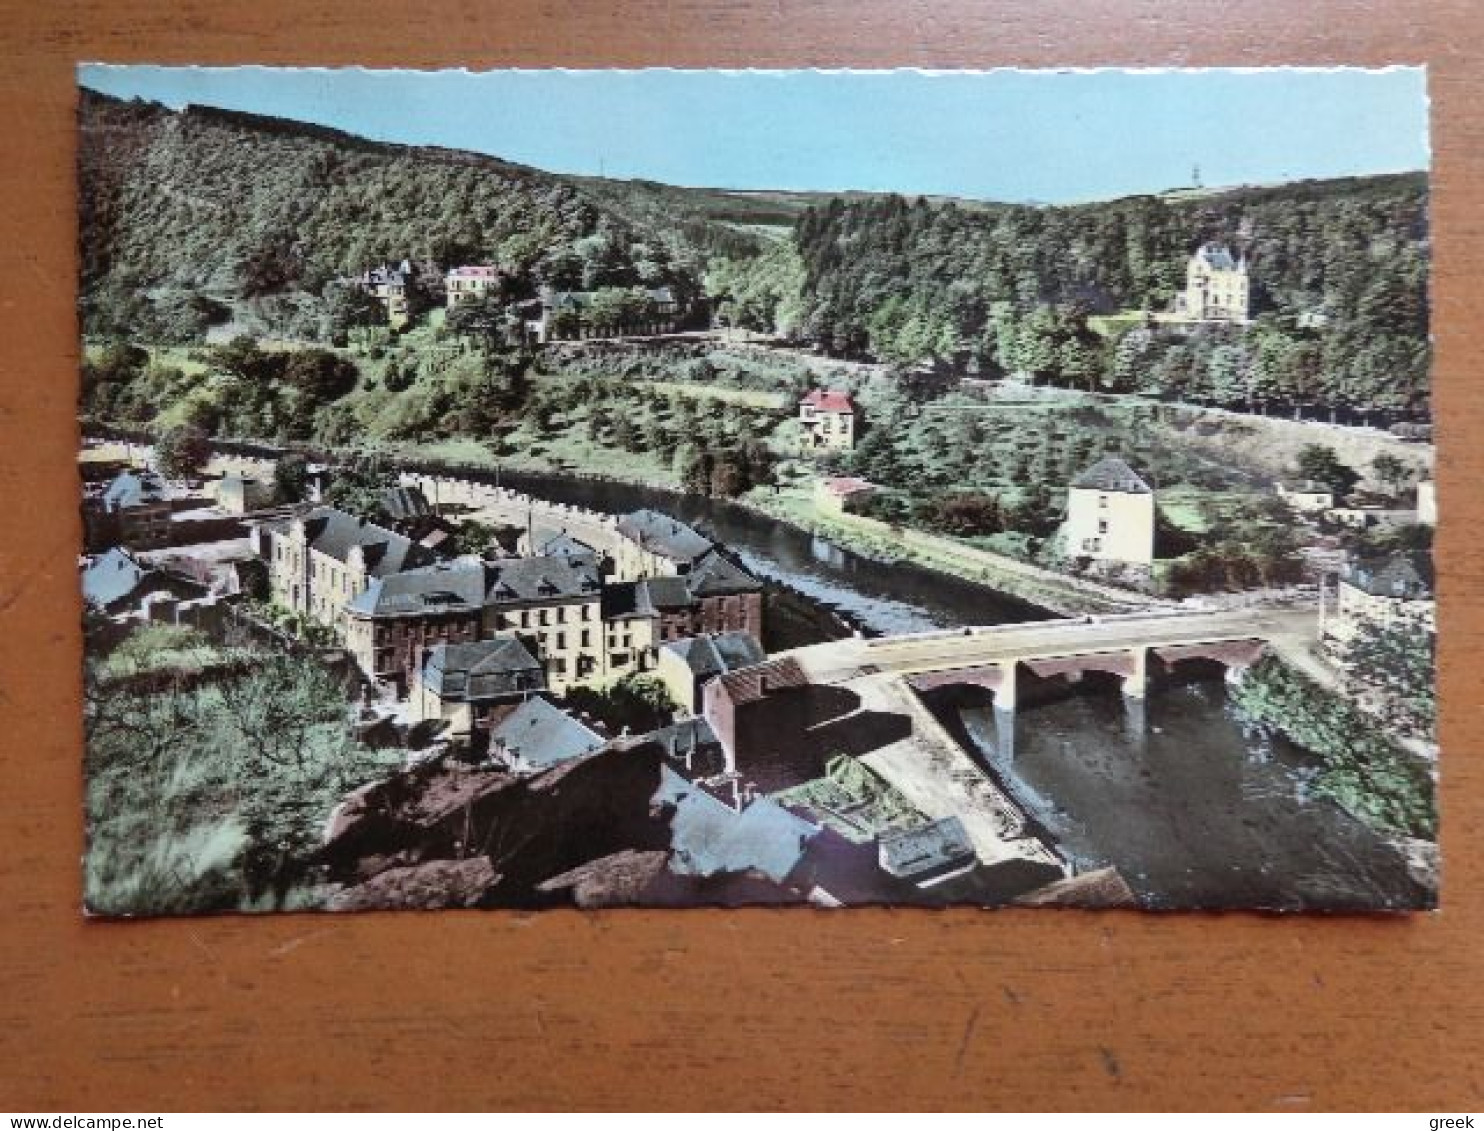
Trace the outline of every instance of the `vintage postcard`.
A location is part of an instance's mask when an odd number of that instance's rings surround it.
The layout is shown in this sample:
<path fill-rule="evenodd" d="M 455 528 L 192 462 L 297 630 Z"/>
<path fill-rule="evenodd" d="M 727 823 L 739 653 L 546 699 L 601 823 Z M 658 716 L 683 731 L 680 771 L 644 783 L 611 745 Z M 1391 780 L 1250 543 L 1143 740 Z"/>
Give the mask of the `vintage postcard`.
<path fill-rule="evenodd" d="M 1399 911 L 1437 906 L 1433 528 L 1426 74 L 1419 68 L 1034 72 L 399 71 L 84 65 L 79 72 L 82 590 L 86 617 L 86 910 L 109 916 L 304 909 L 932 905 Z"/>

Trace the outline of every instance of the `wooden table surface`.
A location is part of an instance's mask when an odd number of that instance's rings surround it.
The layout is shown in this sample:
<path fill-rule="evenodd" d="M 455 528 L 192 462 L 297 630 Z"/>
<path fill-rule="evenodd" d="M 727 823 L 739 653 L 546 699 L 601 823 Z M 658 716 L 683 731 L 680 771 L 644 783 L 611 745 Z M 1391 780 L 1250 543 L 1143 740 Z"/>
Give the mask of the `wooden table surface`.
<path fill-rule="evenodd" d="M 2 0 L 0 153 L 0 681 L 0 1109 L 140 1112 L 208 1108 L 1045 1108 L 1479 1109 L 1484 1018 L 1479 677 L 1481 610 L 1481 321 L 1484 23 L 1479 4 L 1248 0 L 1241 4 L 1098 0 L 924 3 L 920 0 L 613 0 L 600 4 L 447 0 L 253 0 L 249 3 Z M 1067 912 L 789 911 L 308 916 L 88 924 L 79 917 L 80 751 L 76 554 L 74 63 L 87 60 L 127 62 L 518 66 L 922 66 L 1428 63 L 1434 114 L 1436 404 L 1440 437 L 1445 883 L 1442 913 L 1408 919 Z"/>

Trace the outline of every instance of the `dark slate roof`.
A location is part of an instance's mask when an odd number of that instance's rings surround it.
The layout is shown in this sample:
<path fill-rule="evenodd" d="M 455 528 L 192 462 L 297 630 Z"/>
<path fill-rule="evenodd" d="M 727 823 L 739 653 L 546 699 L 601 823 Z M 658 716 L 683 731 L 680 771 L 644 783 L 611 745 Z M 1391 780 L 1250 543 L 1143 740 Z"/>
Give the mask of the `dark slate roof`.
<path fill-rule="evenodd" d="M 962 822 L 956 817 L 950 816 L 912 829 L 896 831 L 883 835 L 879 842 L 881 866 L 891 874 L 907 878 L 930 876 L 934 873 L 974 864 L 978 858 Z"/>
<path fill-rule="evenodd" d="M 349 603 L 348 609 L 354 613 L 377 616 L 412 616 L 443 612 L 471 612 L 489 605 L 530 603 L 600 594 L 601 581 L 592 565 L 566 558 L 537 556 L 488 562 L 472 557 L 406 571 L 379 579 Z"/>
<path fill-rule="evenodd" d="M 1100 460 L 1074 479 L 1071 486 L 1075 488 L 1136 494 L 1150 494 L 1151 490 L 1147 483 L 1123 460 L 1115 456 L 1109 456 Z"/>
<path fill-rule="evenodd" d="M 114 479 L 103 493 L 103 500 L 107 510 L 114 511 L 164 501 L 167 497 L 167 488 L 162 478 L 153 472 L 125 470 Z"/>
<path fill-rule="evenodd" d="M 609 620 L 650 617 L 657 614 L 648 600 L 647 593 L 640 582 L 624 582 L 611 584 L 604 587 L 602 593 L 602 619 Z"/>
<path fill-rule="evenodd" d="M 697 562 L 684 578 L 686 586 L 691 595 L 698 598 L 757 592 L 762 589 L 762 583 L 718 551 L 712 551 Z"/>
<path fill-rule="evenodd" d="M 1235 270 L 1238 266 L 1229 249 L 1224 245 L 1213 243 L 1208 243 L 1201 246 L 1196 254 L 1199 259 L 1213 269 L 1227 271 Z"/>
<path fill-rule="evenodd" d="M 637 584 L 639 592 L 638 603 L 640 609 L 649 608 L 652 615 L 668 610 L 694 607 L 696 602 L 690 591 L 686 577 L 654 577 L 640 580 Z"/>
<path fill-rule="evenodd" d="M 538 542 L 534 549 L 541 556 L 555 556 L 592 561 L 596 561 L 598 556 L 597 550 L 592 546 L 576 538 L 564 530 Z"/>
<path fill-rule="evenodd" d="M 692 562 L 711 551 L 715 545 L 710 540 L 686 524 L 672 517 L 653 510 L 642 509 L 621 517 L 617 525 L 618 532 L 648 551 L 676 561 Z"/>
<path fill-rule="evenodd" d="M 340 561 L 347 561 L 352 547 L 360 546 L 369 574 L 374 577 L 384 577 L 431 563 L 435 557 L 430 551 L 399 534 L 363 519 L 330 507 L 319 507 L 309 512 L 303 519 L 309 546 Z"/>
<path fill-rule="evenodd" d="M 719 748 L 719 740 L 709 722 L 702 716 L 693 716 L 657 730 L 648 735 L 648 739 L 657 743 L 663 748 L 667 756 L 673 758 L 683 758 L 686 751 L 708 748 Z"/>
<path fill-rule="evenodd" d="M 383 489 L 379 499 L 381 509 L 391 521 L 403 521 L 433 514 L 433 509 L 422 491 L 417 486 L 397 486 Z"/>
<path fill-rule="evenodd" d="M 671 822 L 671 869 L 677 873 L 703 877 L 754 870 L 780 883 L 796 868 L 810 842 L 822 830 L 767 798 L 753 801 L 739 813 L 665 765 L 655 801 L 675 807 Z"/>
<path fill-rule="evenodd" d="M 85 601 L 105 609 L 133 594 L 151 572 L 139 563 L 127 550 L 115 547 L 94 559 L 82 572 L 81 583 Z"/>
<path fill-rule="evenodd" d="M 668 642 L 662 646 L 662 650 L 674 653 L 699 677 L 706 678 L 739 668 L 764 662 L 767 657 L 762 647 L 751 634 L 739 631 L 712 635 L 705 635 Z"/>
<path fill-rule="evenodd" d="M 1346 565 L 1342 573 L 1343 580 L 1371 595 L 1416 600 L 1432 599 L 1434 592 L 1434 574 L 1430 556 L 1424 553 L 1398 553 L 1385 558 L 1356 560 Z"/>
<path fill-rule="evenodd" d="M 566 714 L 543 698 L 534 697 L 525 701 L 491 731 L 491 748 L 501 747 L 510 754 L 534 766 L 549 767 L 580 757 L 604 745 L 604 739 L 579 721 Z"/>
<path fill-rule="evenodd" d="M 522 692 L 544 690 L 545 684 L 544 671 L 540 663 L 516 637 L 500 636 L 477 642 L 441 643 L 428 650 L 424 658 L 421 675 L 423 685 L 442 699 L 468 702 L 492 699 Z"/>

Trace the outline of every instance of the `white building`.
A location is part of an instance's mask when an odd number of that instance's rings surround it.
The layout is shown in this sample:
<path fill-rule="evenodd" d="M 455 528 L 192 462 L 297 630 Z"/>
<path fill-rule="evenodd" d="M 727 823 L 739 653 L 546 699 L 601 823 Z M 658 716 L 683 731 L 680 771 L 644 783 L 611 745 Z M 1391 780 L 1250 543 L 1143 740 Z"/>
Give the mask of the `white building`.
<path fill-rule="evenodd" d="M 1070 556 L 1147 567 L 1152 565 L 1154 554 L 1155 496 L 1148 484 L 1122 459 L 1110 456 L 1099 461 L 1075 479 L 1069 486 L 1065 529 L 1066 549 Z"/>
<path fill-rule="evenodd" d="M 1380 628 L 1411 627 L 1421 632 L 1434 632 L 1436 604 L 1430 562 L 1425 554 L 1397 554 L 1376 560 L 1360 559 L 1348 563 L 1340 573 L 1334 614 L 1325 619 L 1322 629 L 1325 645 L 1342 645 L 1350 641 L 1363 626 Z"/>
<path fill-rule="evenodd" d="M 1177 301 L 1177 311 L 1190 321 L 1219 321 L 1243 323 L 1249 320 L 1250 284 L 1245 256 L 1234 259 L 1229 249 L 1221 244 L 1205 243 L 1192 255 L 1187 265 L 1187 282 L 1185 291 Z"/>

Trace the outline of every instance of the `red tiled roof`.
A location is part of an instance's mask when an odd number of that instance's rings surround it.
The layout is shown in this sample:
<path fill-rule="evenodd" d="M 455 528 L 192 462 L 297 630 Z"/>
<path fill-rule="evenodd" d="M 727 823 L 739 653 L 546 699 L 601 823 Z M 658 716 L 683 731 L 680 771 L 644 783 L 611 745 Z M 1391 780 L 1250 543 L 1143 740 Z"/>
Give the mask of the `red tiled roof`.
<path fill-rule="evenodd" d="M 842 498 L 859 492 L 873 490 L 875 485 L 868 481 L 857 477 L 836 477 L 824 480 L 824 487 L 829 493 Z"/>
<path fill-rule="evenodd" d="M 769 693 L 784 689 L 808 687 L 809 680 L 796 659 L 787 658 L 736 670 L 717 677 L 729 699 L 736 705 L 762 700 Z"/>
<path fill-rule="evenodd" d="M 821 411 L 836 413 L 854 413 L 854 405 L 849 395 L 844 392 L 829 390 L 814 390 L 803 399 L 802 404 L 811 405 Z"/>

